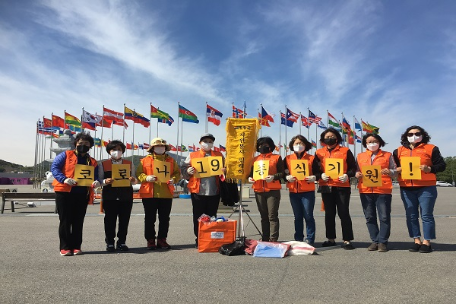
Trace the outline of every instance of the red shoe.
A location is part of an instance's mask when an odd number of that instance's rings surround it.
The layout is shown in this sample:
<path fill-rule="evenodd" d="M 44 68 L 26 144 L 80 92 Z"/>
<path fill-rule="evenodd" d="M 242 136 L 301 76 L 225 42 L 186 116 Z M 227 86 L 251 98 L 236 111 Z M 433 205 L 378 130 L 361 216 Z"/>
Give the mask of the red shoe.
<path fill-rule="evenodd" d="M 84 253 L 79 249 L 74 249 L 73 251 L 73 255 L 81 255 Z"/>
<path fill-rule="evenodd" d="M 170 249 L 171 249 L 171 246 L 166 242 L 166 238 L 161 238 L 163 239 L 157 239 L 157 248 Z"/>
<path fill-rule="evenodd" d="M 155 243 L 155 239 L 151 239 L 147 240 L 147 249 L 150 250 L 155 250 L 157 247 Z"/>
<path fill-rule="evenodd" d="M 72 255 L 72 251 L 71 250 L 67 250 L 63 249 L 61 250 L 60 251 L 60 255 L 63 256 L 70 256 Z"/>

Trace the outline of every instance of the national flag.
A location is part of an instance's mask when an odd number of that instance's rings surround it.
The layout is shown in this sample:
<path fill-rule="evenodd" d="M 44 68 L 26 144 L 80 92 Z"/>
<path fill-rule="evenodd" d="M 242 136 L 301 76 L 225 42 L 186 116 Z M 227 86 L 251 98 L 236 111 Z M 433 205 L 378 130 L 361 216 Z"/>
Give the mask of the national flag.
<path fill-rule="evenodd" d="M 236 108 L 233 104 L 232 109 L 233 107 L 233 115 L 232 113 L 233 118 L 243 118 L 247 115 L 243 110 Z"/>
<path fill-rule="evenodd" d="M 43 117 L 43 124 L 44 128 L 50 128 L 51 130 L 52 126 L 52 120 L 47 118 Z"/>
<path fill-rule="evenodd" d="M 171 151 L 177 151 L 177 148 L 171 144 L 169 144 L 170 150 Z"/>
<path fill-rule="evenodd" d="M 97 115 L 92 114 L 84 110 L 83 109 L 82 120 L 82 127 L 86 129 L 89 129 L 94 131 L 96 130 L 96 126 L 100 121 L 100 120 Z"/>
<path fill-rule="evenodd" d="M 328 111 L 328 125 L 332 126 L 333 127 L 338 130 L 341 130 L 341 125 L 339 121 L 332 115 Z"/>
<path fill-rule="evenodd" d="M 356 120 L 358 119 L 354 118 L 354 125 L 356 130 L 362 131 L 362 129 L 361 124 Z"/>
<path fill-rule="evenodd" d="M 285 114 L 284 113 L 280 113 L 281 115 L 281 124 L 285 125 L 289 127 L 293 127 L 294 122 L 291 120 L 289 120 L 285 118 Z"/>
<path fill-rule="evenodd" d="M 207 105 L 207 109 L 206 114 L 208 121 L 211 122 L 217 126 L 221 125 L 220 124 L 220 121 L 223 115 L 222 113 L 209 105 Z"/>
<path fill-rule="evenodd" d="M 128 125 L 125 120 L 122 119 L 121 121 L 116 120 L 112 120 L 112 124 L 121 126 L 125 128 L 126 130 L 128 127 Z"/>
<path fill-rule="evenodd" d="M 44 122 L 40 120 L 40 121 L 37 122 L 37 133 L 45 135 L 53 135 L 54 131 L 52 128 L 48 127 L 47 128 L 44 126 Z"/>
<path fill-rule="evenodd" d="M 317 143 L 313 140 L 311 140 L 311 143 L 314 148 L 317 148 Z"/>
<path fill-rule="evenodd" d="M 271 122 L 274 122 L 274 118 L 273 120 L 274 115 L 269 113 L 269 112 L 265 110 L 263 106 L 261 106 L 261 116 L 260 118 L 264 119 Z"/>
<path fill-rule="evenodd" d="M 292 122 L 297 122 L 299 118 L 299 114 L 295 113 L 287 108 L 286 119 L 289 120 L 294 121 Z"/>
<path fill-rule="evenodd" d="M 124 109 L 124 114 L 125 120 L 131 120 L 135 123 L 141 124 L 142 125 L 147 128 L 148 127 L 150 126 L 150 120 L 146 118 L 141 114 L 133 110 L 132 110 L 125 106 Z"/>
<path fill-rule="evenodd" d="M 213 147 L 213 151 L 218 152 L 220 152 L 220 148 L 215 146 Z"/>
<path fill-rule="evenodd" d="M 277 151 L 281 151 L 279 150 L 283 147 L 280 143 L 279 141 L 278 145 L 276 145 L 275 150 Z"/>
<path fill-rule="evenodd" d="M 354 134 L 352 130 L 349 130 L 348 135 L 348 144 L 354 145 L 355 143 L 355 139 Z"/>
<path fill-rule="evenodd" d="M 110 141 L 104 141 L 103 139 L 102 144 L 103 142 L 103 147 L 106 147 Z"/>
<path fill-rule="evenodd" d="M 156 108 L 152 105 L 151 106 L 151 116 L 149 117 L 153 118 L 164 119 L 168 119 L 169 115 L 169 114 Z"/>
<path fill-rule="evenodd" d="M 220 152 L 226 152 L 226 147 L 223 146 L 219 144 Z"/>
<path fill-rule="evenodd" d="M 101 147 L 101 139 L 99 138 L 94 138 L 94 145 L 97 147 Z"/>
<path fill-rule="evenodd" d="M 138 144 L 139 149 L 145 150 L 144 149 L 144 148 L 143 144 L 139 143 Z"/>
<path fill-rule="evenodd" d="M 150 148 L 150 144 L 147 143 L 143 143 L 143 149 L 148 150 Z"/>
<path fill-rule="evenodd" d="M 196 150 L 196 148 L 194 144 L 193 145 L 189 145 L 188 148 L 189 152 L 195 152 Z"/>
<path fill-rule="evenodd" d="M 327 129 L 327 128 L 321 120 L 318 122 L 318 127 L 323 129 Z"/>
<path fill-rule="evenodd" d="M 366 123 L 362 120 L 361 119 L 363 131 L 367 132 L 368 133 L 378 134 L 379 130 L 379 128 L 375 126 L 371 125 L 368 123 Z"/>
<path fill-rule="evenodd" d="M 103 107 L 103 115 L 105 120 L 112 121 L 123 122 L 124 120 L 124 113 L 114 111 Z M 119 124 L 118 122 L 117 124 Z"/>
<path fill-rule="evenodd" d="M 66 112 L 64 112 L 65 116 L 65 124 L 75 126 L 80 128 L 82 125 L 80 119 Z"/>
<path fill-rule="evenodd" d="M 269 121 L 267 119 L 263 119 L 261 113 L 258 113 L 258 114 L 260 125 L 270 127 Z"/>
<path fill-rule="evenodd" d="M 127 142 L 126 145 L 126 149 L 131 150 L 133 149 L 133 145 L 132 144 Z"/>
<path fill-rule="evenodd" d="M 343 115 L 342 116 L 342 125 L 347 131 L 351 130 L 351 127 L 349 123 Z"/>
<path fill-rule="evenodd" d="M 199 121 L 196 115 L 195 114 L 184 107 L 180 105 L 179 106 L 179 112 L 178 117 L 182 117 L 182 121 L 184 122 L 199 123 Z"/>
<path fill-rule="evenodd" d="M 317 124 L 321 119 L 321 117 L 319 117 L 311 111 L 309 110 L 308 120 L 312 123 L 316 123 Z"/>
<path fill-rule="evenodd" d="M 301 115 L 301 119 L 302 125 L 303 126 L 307 128 L 309 128 L 310 127 L 312 123 L 308 120 L 306 116 Z"/>
<path fill-rule="evenodd" d="M 358 143 L 362 143 L 362 138 L 356 134 L 355 133 L 356 142 Z"/>
<path fill-rule="evenodd" d="M 56 127 L 61 128 L 65 128 L 65 123 L 64 119 L 58 116 L 54 115 L 52 115 L 52 125 L 55 129 Z"/>
<path fill-rule="evenodd" d="M 83 129 L 79 126 L 78 126 L 67 124 L 67 129 L 68 129 L 75 133 L 83 131 L 81 130 Z"/>
<path fill-rule="evenodd" d="M 95 124 L 97 125 L 95 126 L 99 126 L 105 128 L 111 128 L 112 126 L 113 121 L 111 121 L 104 119 L 103 118 L 101 115 L 97 115 L 97 117 L 99 120 L 99 122 Z"/>
<path fill-rule="evenodd" d="M 181 144 L 181 145 L 182 146 L 178 147 L 178 151 L 184 152 L 188 152 L 188 151 L 185 145 Z"/>
<path fill-rule="evenodd" d="M 163 123 L 165 123 L 169 125 L 170 127 L 174 121 L 174 120 L 171 116 L 167 116 L 169 117 L 167 118 L 158 119 L 158 122 Z"/>

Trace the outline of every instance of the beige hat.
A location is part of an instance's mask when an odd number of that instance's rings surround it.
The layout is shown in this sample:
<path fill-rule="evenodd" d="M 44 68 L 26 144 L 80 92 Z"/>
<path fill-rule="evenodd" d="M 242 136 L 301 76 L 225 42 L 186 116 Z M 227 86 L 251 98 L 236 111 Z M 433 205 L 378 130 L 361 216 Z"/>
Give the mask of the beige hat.
<path fill-rule="evenodd" d="M 158 137 L 153 139 L 152 140 L 150 144 L 150 148 L 146 151 L 148 152 L 152 151 L 153 147 L 159 145 L 164 145 L 166 151 L 170 151 L 170 147 L 168 143 L 163 139 Z"/>

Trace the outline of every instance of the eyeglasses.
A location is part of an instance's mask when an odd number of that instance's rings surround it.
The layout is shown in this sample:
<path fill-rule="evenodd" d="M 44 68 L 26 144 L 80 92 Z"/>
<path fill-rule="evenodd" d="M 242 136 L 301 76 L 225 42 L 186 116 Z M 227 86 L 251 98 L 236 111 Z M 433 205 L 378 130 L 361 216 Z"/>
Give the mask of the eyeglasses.
<path fill-rule="evenodd" d="M 423 134 L 421 132 L 417 132 L 413 133 L 414 132 L 411 132 L 407 133 L 407 136 L 410 137 L 414 135 L 416 136 L 420 136 Z"/>

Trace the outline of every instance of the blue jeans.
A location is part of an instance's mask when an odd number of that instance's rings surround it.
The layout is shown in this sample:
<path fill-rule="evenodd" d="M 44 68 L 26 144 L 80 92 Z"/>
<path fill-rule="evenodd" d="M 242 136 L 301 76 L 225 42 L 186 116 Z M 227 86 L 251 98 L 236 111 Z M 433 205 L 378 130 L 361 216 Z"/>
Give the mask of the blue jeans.
<path fill-rule="evenodd" d="M 294 239 L 297 241 L 304 241 L 304 233 L 303 235 L 304 226 L 303 219 L 306 223 L 306 233 L 307 237 L 306 240 L 310 243 L 314 243 L 315 239 L 315 220 L 313 214 L 315 203 L 315 191 L 310 191 L 308 192 L 294 193 L 290 192 L 289 195 L 294 215 L 294 220 L 295 230 Z"/>
<path fill-rule="evenodd" d="M 419 220 L 420 213 L 423 227 L 424 240 L 431 240 L 436 238 L 435 231 L 435 222 L 433 212 L 437 195 L 437 191 L 436 186 L 429 186 L 412 190 L 403 187 L 400 188 L 401 197 L 405 208 L 407 226 L 410 238 L 420 238 L 421 236 Z"/>
<path fill-rule="evenodd" d="M 379 243 L 387 244 L 391 229 L 391 208 L 392 194 L 361 193 L 360 192 L 360 197 L 364 213 L 369 234 L 372 242 Z M 378 226 L 377 220 L 377 213 L 380 224 Z"/>

